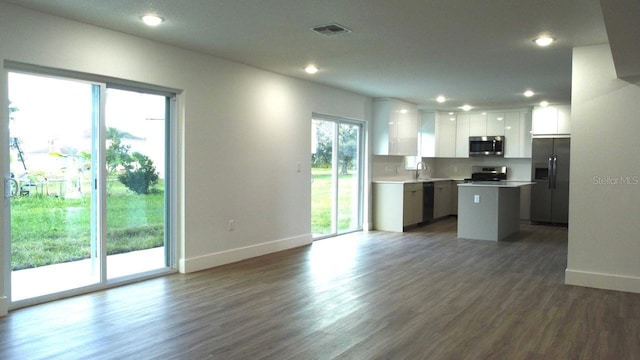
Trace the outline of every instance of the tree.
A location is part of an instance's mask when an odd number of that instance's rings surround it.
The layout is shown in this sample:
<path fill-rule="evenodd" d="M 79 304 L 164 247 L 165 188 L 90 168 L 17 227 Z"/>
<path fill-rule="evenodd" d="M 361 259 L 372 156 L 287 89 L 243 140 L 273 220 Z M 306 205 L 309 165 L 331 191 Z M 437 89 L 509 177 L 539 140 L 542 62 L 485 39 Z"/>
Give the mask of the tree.
<path fill-rule="evenodd" d="M 354 161 L 357 157 L 358 143 L 357 145 L 358 135 L 358 128 L 352 125 L 342 124 L 339 127 L 338 137 L 339 149 L 338 159 L 340 163 L 341 170 L 341 174 L 347 174 L 349 169 L 353 169 Z"/>
<path fill-rule="evenodd" d="M 151 186 L 157 184 L 159 177 L 152 160 L 147 156 L 138 152 L 133 152 L 128 158 L 124 166 L 124 172 L 117 177 L 128 188 L 138 194 L 149 194 Z"/>
<path fill-rule="evenodd" d="M 106 140 L 111 142 L 106 151 L 105 158 L 106 156 L 106 161 L 107 173 L 109 177 L 113 177 L 117 172 L 119 167 L 129 161 L 129 155 L 130 145 L 122 145 L 122 133 L 117 129 L 112 127 L 108 127 L 106 133 Z"/>
<path fill-rule="evenodd" d="M 316 151 L 312 156 L 312 166 L 318 168 L 326 168 L 332 166 L 334 145 L 334 135 L 335 123 L 328 121 L 317 121 L 313 123 L 316 128 L 316 134 L 317 146 Z M 358 127 L 347 124 L 338 124 L 338 158 L 341 174 L 347 174 L 349 170 L 354 168 L 354 160 L 357 159 L 358 143 Z"/>
<path fill-rule="evenodd" d="M 108 175 L 112 177 L 117 174 L 118 180 L 124 184 L 130 190 L 138 194 L 148 194 L 152 186 L 158 183 L 159 176 L 152 160 L 147 156 L 138 152 L 129 153 L 131 146 L 122 144 L 122 137 L 125 136 L 131 137 L 131 135 L 110 127 L 107 130 L 106 138 L 111 142 L 106 152 L 106 160 Z"/>

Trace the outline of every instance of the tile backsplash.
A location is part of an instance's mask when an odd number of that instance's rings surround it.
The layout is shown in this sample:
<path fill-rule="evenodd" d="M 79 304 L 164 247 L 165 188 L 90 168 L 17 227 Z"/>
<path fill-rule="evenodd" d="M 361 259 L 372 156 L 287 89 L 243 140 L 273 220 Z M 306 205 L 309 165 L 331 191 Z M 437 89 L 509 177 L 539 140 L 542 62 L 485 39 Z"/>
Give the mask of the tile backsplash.
<path fill-rule="evenodd" d="M 473 157 L 471 158 L 422 158 L 429 168 L 423 172 L 424 177 L 462 179 L 471 177 L 471 166 L 508 166 L 508 180 L 530 181 L 531 177 L 531 159 L 527 158 L 510 158 L 488 157 Z M 415 175 L 415 170 L 405 170 L 404 157 L 400 156 L 382 156 L 374 155 L 372 161 L 372 173 L 373 179 L 380 178 L 411 178 Z"/>

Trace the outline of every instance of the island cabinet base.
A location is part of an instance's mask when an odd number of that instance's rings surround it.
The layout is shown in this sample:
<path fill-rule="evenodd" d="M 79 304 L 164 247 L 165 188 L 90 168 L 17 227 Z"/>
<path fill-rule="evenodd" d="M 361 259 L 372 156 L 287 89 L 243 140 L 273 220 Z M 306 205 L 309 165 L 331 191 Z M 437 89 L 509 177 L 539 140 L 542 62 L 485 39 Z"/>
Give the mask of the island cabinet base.
<path fill-rule="evenodd" d="M 468 186 L 458 186 L 458 215 L 457 236 L 460 238 L 499 241 L 519 231 L 520 215 L 520 187 Z"/>

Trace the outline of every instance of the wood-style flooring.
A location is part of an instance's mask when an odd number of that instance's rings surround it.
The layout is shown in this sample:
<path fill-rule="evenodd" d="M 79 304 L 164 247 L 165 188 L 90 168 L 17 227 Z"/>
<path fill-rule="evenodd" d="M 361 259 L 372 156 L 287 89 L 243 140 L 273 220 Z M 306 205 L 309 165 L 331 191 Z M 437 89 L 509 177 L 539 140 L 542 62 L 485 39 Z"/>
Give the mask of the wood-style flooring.
<path fill-rule="evenodd" d="M 500 243 L 456 238 L 456 219 L 448 219 L 403 234 L 379 232 L 359 233 L 318 241 L 311 245 L 187 275 L 178 274 L 14 311 L 0 321 L 0 359 L 392 359 L 640 359 L 640 295 L 563 285 L 567 248 L 567 228 L 522 225 L 522 232 Z"/>

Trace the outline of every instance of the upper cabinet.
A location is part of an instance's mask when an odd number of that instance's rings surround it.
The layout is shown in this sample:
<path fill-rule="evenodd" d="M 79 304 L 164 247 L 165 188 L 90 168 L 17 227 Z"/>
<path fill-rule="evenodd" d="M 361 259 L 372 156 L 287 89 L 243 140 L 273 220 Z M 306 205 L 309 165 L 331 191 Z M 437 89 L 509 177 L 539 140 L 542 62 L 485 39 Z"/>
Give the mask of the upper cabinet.
<path fill-rule="evenodd" d="M 416 105 L 393 99 L 375 99 L 373 105 L 373 153 L 376 155 L 389 155 L 412 156 L 417 155 L 418 133 L 418 113 Z"/>
<path fill-rule="evenodd" d="M 505 112 L 488 112 L 487 117 L 486 136 L 501 136 L 505 135 Z"/>
<path fill-rule="evenodd" d="M 468 113 L 470 117 L 469 136 L 487 136 L 487 117 L 486 113 Z"/>
<path fill-rule="evenodd" d="M 467 113 L 458 113 L 456 117 L 456 124 L 457 128 L 456 137 L 456 148 L 455 157 L 460 158 L 465 158 L 469 157 L 469 143 L 468 139 L 470 135 L 470 115 Z"/>
<path fill-rule="evenodd" d="M 418 156 L 425 157 L 458 158 L 469 158 L 469 136 L 505 136 L 505 145 L 504 158 L 531 158 L 531 140 L 532 114 L 530 109 L 512 109 L 510 110 L 479 112 L 438 112 L 420 111 L 420 120 L 418 136 Z"/>
<path fill-rule="evenodd" d="M 436 136 L 435 125 L 435 112 L 419 111 L 419 121 L 420 119 L 418 138 L 418 152 L 417 156 L 424 157 L 435 157 L 436 148 L 435 147 Z"/>
<path fill-rule="evenodd" d="M 469 136 L 500 136 L 505 135 L 505 126 L 504 124 L 505 112 L 487 112 L 477 113 L 473 113 L 469 113 L 470 121 L 469 132 Z"/>
<path fill-rule="evenodd" d="M 531 158 L 531 112 L 527 111 L 511 111 L 504 113 L 504 125 L 505 147 L 504 158 Z"/>
<path fill-rule="evenodd" d="M 532 129 L 533 135 L 570 135 L 570 124 L 571 112 L 570 105 L 558 105 L 556 106 L 550 106 L 544 107 L 536 106 L 533 110 Z"/>
<path fill-rule="evenodd" d="M 438 157 L 451 158 L 456 157 L 457 127 L 455 114 L 451 115 L 446 112 L 437 111 L 435 115 L 435 130 L 436 134 L 435 143 L 435 156 Z M 468 142 L 468 139 L 464 140 Z"/>

